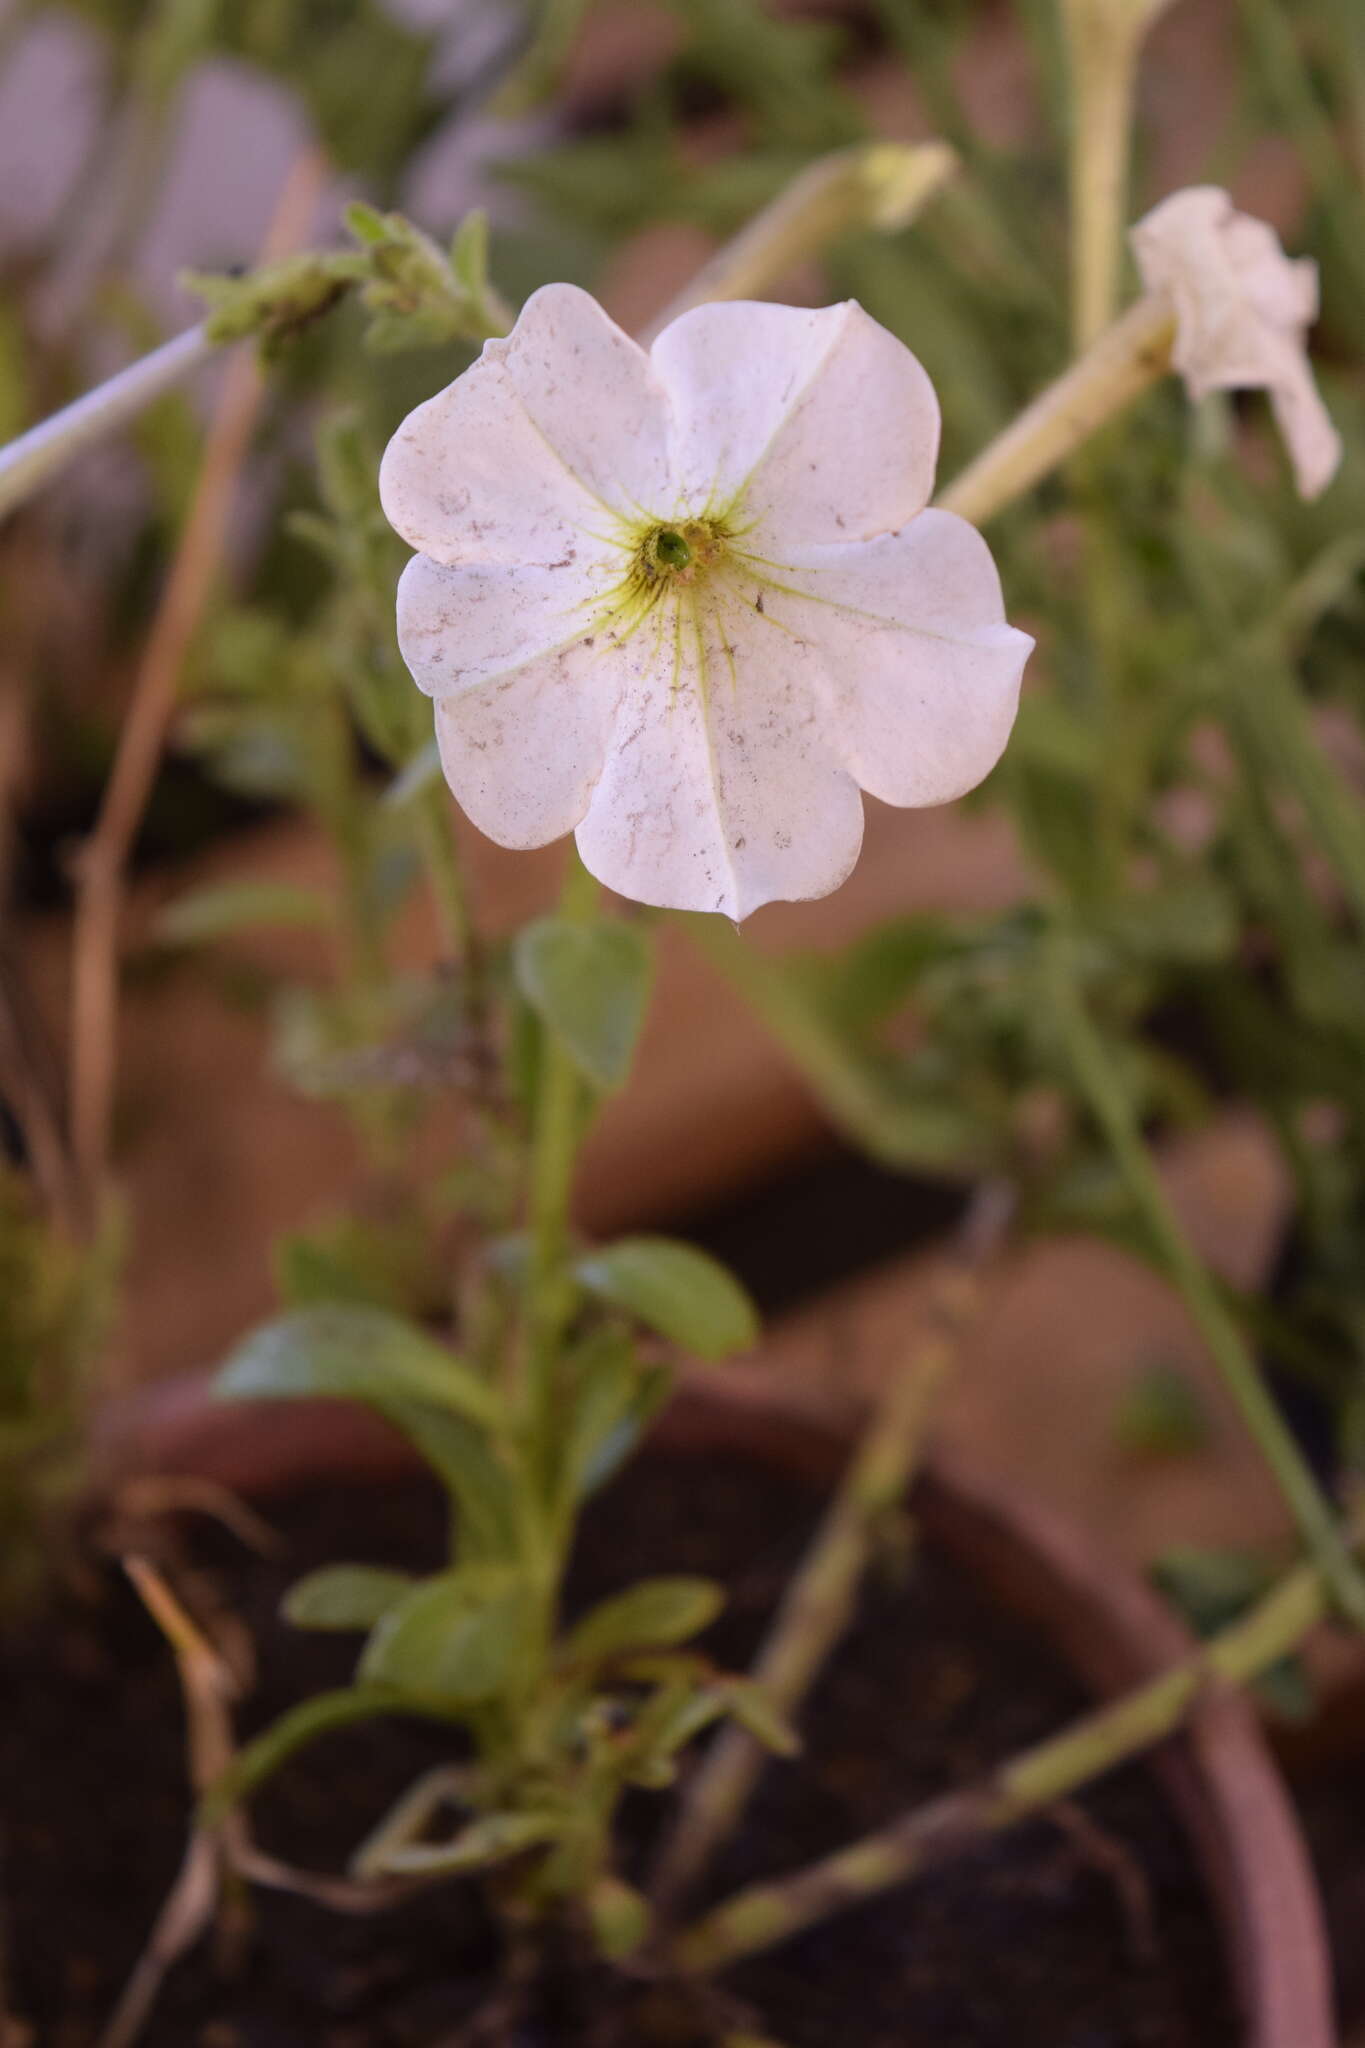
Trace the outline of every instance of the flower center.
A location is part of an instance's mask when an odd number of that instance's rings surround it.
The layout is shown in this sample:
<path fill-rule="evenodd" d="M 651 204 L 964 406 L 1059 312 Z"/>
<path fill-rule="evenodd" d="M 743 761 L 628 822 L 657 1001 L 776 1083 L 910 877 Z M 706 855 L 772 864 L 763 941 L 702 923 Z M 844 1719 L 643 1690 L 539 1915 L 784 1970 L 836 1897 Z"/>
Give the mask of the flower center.
<path fill-rule="evenodd" d="M 660 567 L 675 571 L 687 568 L 692 560 L 692 549 L 684 535 L 672 529 L 665 528 L 657 531 L 652 537 L 652 544 L 655 561 Z"/>

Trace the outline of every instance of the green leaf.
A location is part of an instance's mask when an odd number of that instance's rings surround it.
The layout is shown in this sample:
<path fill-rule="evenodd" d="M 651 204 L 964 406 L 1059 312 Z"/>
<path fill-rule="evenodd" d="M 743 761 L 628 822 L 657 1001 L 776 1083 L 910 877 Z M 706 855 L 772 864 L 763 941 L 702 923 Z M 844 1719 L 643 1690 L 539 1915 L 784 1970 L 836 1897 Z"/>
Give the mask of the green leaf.
<path fill-rule="evenodd" d="M 514 948 L 516 981 L 523 996 L 584 1075 L 600 1089 L 618 1088 L 627 1076 L 646 1005 L 652 969 L 652 949 L 641 931 L 620 921 L 580 925 L 565 919 L 543 918 L 521 931 Z"/>
<path fill-rule="evenodd" d="M 789 1757 L 798 1753 L 801 1746 L 799 1735 L 781 1715 L 763 1685 L 743 1677 L 732 1677 L 721 1681 L 719 1687 L 732 1718 L 761 1744 L 774 1754 Z"/>
<path fill-rule="evenodd" d="M 565 1355 L 561 1377 L 564 1394 L 561 1419 L 555 1434 L 559 1480 L 566 1506 L 580 1501 L 603 1485 L 630 1452 L 646 1424 L 667 1397 L 674 1375 L 666 1368 L 643 1365 L 637 1357 L 634 1340 L 618 1328 L 600 1328 L 591 1332 Z"/>
<path fill-rule="evenodd" d="M 453 1411 L 487 1427 L 498 1427 L 504 1418 L 498 1395 L 482 1378 L 417 1327 L 382 1310 L 355 1305 L 333 1304 L 292 1313 L 253 1332 L 229 1359 L 218 1375 L 214 1390 L 220 1398 L 241 1399 L 319 1397 L 363 1400 L 382 1408 L 406 1400 Z"/>
<path fill-rule="evenodd" d="M 448 1410 L 410 1402 L 385 1402 L 378 1404 L 387 1419 L 409 1439 L 451 1492 L 458 1514 L 459 1556 L 461 1564 L 504 1560 L 516 1554 L 519 1532 L 519 1505 L 516 1478 L 484 1431 Z"/>
<path fill-rule="evenodd" d="M 587 1913 L 597 1947 L 609 1960 L 620 1961 L 639 1950 L 648 1938 L 652 1927 L 652 1910 L 647 1898 L 612 1872 L 597 1878 L 586 1899 Z"/>
<path fill-rule="evenodd" d="M 480 208 L 466 214 L 453 237 L 450 253 L 450 263 L 455 276 L 471 300 L 477 303 L 482 300 L 488 285 L 489 226 L 487 213 Z"/>
<path fill-rule="evenodd" d="M 572 1630 L 565 1645 L 565 1658 L 577 1663 L 593 1663 L 617 1654 L 647 1647 L 668 1647 L 687 1641 L 711 1624 L 725 1602 L 722 1588 L 703 1578 L 678 1576 L 644 1580 L 595 1606 Z"/>
<path fill-rule="evenodd" d="M 505 1688 L 525 1653 L 532 1616 L 532 1592 L 512 1568 L 480 1565 L 445 1572 L 418 1585 L 379 1620 L 363 1652 L 357 1675 L 359 1682 L 392 1686 L 407 1695 L 465 1705 L 493 1698 Z"/>
<path fill-rule="evenodd" d="M 715 1361 L 752 1346 L 759 1338 L 759 1315 L 748 1293 L 722 1264 L 697 1249 L 664 1237 L 641 1236 L 622 1240 L 580 1258 L 574 1270 L 581 1287 L 631 1314 L 652 1329 L 703 1358 Z"/>
<path fill-rule="evenodd" d="M 397 1714 L 443 1720 L 455 1718 L 444 1704 L 427 1699 L 409 1697 L 387 1685 L 356 1685 L 315 1695 L 287 1712 L 242 1750 L 206 1791 L 200 1809 L 201 1824 L 211 1827 L 277 1770 L 292 1755 L 328 1733 L 370 1719 Z"/>
<path fill-rule="evenodd" d="M 327 927 L 332 921 L 331 906 L 314 891 L 285 883 L 243 882 L 208 886 L 185 893 L 163 908 L 154 923 L 154 935 L 163 943 L 179 945 L 203 942 L 262 927 Z"/>
<path fill-rule="evenodd" d="M 329 1631 L 368 1630 L 414 1586 L 412 1575 L 375 1566 L 342 1564 L 320 1568 L 294 1583 L 285 1595 L 281 1609 L 283 1617 L 295 1627 Z"/>

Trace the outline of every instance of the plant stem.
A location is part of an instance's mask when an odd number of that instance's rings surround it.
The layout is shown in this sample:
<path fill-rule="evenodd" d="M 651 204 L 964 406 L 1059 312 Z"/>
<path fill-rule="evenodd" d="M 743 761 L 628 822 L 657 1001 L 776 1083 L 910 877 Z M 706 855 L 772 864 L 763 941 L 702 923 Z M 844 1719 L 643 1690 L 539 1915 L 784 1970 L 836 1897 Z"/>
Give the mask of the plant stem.
<path fill-rule="evenodd" d="M 938 504 L 980 526 L 1019 497 L 1070 456 L 1169 370 L 1176 323 L 1173 308 L 1164 295 L 1150 295 L 1137 301 L 1095 340 L 1069 369 L 1048 387 L 939 495 Z"/>
<path fill-rule="evenodd" d="M 1076 989 L 1059 933 L 1048 944 L 1048 993 L 1073 1078 L 1108 1143 L 1133 1204 L 1143 1220 L 1163 1266 L 1187 1308 L 1320 1569 L 1345 1614 L 1365 1628 L 1365 1579 L 1346 1545 L 1332 1509 L 1288 1429 L 1216 1285 L 1186 1237 L 1142 1137 L 1134 1110 Z"/>
<path fill-rule="evenodd" d="M 1293 790 L 1319 840 L 1333 863 L 1357 924 L 1365 932 L 1365 822 L 1359 799 L 1319 741 L 1294 675 L 1273 658 L 1259 663 L 1252 673 L 1239 669 L 1228 697 L 1230 719 L 1247 734 L 1263 774 L 1271 778 L 1282 776 Z"/>
<path fill-rule="evenodd" d="M 909 225 L 957 168 L 957 154 L 946 144 L 935 142 L 913 145 L 879 142 L 837 150 L 813 162 L 702 266 L 691 280 L 639 336 L 644 345 L 681 314 L 703 304 L 758 296 L 803 261 L 817 255 L 840 234 L 860 227 L 892 232 Z"/>
<path fill-rule="evenodd" d="M 527 1302 L 528 1370 L 526 1393 L 531 1410 L 533 1430 L 540 1427 L 545 1415 L 555 1362 L 573 1301 L 567 1270 L 572 1182 L 579 1137 L 584 1088 L 582 1078 L 555 1031 L 543 1028 L 528 1183 L 528 1224 L 530 1247 Z M 571 846 L 559 915 L 581 921 L 592 915 L 598 887 Z"/>
<path fill-rule="evenodd" d="M 0 450 L 0 519 L 4 518 L 60 471 L 71 459 L 133 417 L 217 352 L 202 322 L 143 357 L 42 422 Z"/>
<path fill-rule="evenodd" d="M 1080 350 L 1089 346 L 1112 320 L 1116 304 L 1120 247 L 1127 213 L 1127 189 L 1138 54 L 1142 37 L 1138 11 L 1121 0 L 1062 0 L 1061 10 L 1070 70 L 1070 115 L 1069 162 L 1072 317 L 1073 344 Z"/>
<path fill-rule="evenodd" d="M 1306 1564 L 1287 1574 L 1251 1612 L 1167 1672 L 1014 1757 L 974 1787 L 943 1795 L 828 1857 L 782 1879 L 742 1890 L 683 1935 L 673 1959 L 690 1972 L 710 1972 L 789 1939 L 804 1928 L 852 1908 L 1062 1800 L 1174 1732 L 1212 1689 L 1244 1685 L 1280 1662 L 1326 1614 L 1331 1603 L 1327 1579 L 1318 1569 Z"/>
<path fill-rule="evenodd" d="M 481 974 L 476 932 L 465 874 L 454 832 L 449 796 L 443 780 L 429 783 L 419 796 L 419 829 L 443 947 L 464 968 L 471 1011 L 481 1008 Z"/>
<path fill-rule="evenodd" d="M 934 1311 L 943 1328 L 924 1340 L 888 1378 L 843 1479 L 795 1576 L 790 1580 L 771 1630 L 751 1674 L 780 1714 L 790 1720 L 849 1623 L 863 1575 L 875 1553 L 887 1518 L 904 1499 L 940 1388 L 957 1355 L 961 1330 L 975 1309 L 980 1290 L 970 1274 L 956 1268 L 942 1278 Z M 719 1734 L 686 1790 L 679 1819 L 664 1847 L 652 1889 L 656 1905 L 663 1914 L 696 1883 L 719 1846 L 733 1833 L 768 1757 L 752 1736 L 733 1724 Z"/>

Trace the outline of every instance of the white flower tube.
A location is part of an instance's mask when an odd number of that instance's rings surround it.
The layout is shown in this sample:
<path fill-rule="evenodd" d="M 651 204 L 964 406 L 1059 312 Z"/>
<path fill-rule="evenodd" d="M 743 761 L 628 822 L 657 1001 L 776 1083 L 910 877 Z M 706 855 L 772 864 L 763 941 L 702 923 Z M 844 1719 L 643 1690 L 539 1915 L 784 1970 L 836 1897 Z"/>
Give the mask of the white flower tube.
<path fill-rule="evenodd" d="M 380 489 L 388 519 L 417 551 L 399 586 L 399 642 L 417 683 L 434 697 L 442 761 L 449 785 L 474 822 L 500 844 L 531 848 L 575 830 L 584 864 L 612 889 L 646 903 L 744 916 L 771 900 L 816 897 L 837 888 L 856 862 L 863 830 L 861 788 L 900 806 L 941 803 L 975 786 L 997 761 L 1011 728 L 1030 638 L 1006 625 L 998 577 L 984 541 L 957 516 L 929 508 L 940 424 L 933 389 L 914 355 L 852 302 L 816 311 L 749 302 L 700 306 L 671 323 L 645 353 L 578 288 L 551 284 L 530 298 L 509 338 L 488 343 L 474 367 L 404 421 L 385 454 Z"/>
<path fill-rule="evenodd" d="M 1237 211 L 1229 195 L 1217 187 L 1195 187 L 1171 195 L 1133 228 L 1130 241 L 1146 289 L 1170 295 L 1177 321 L 1172 360 L 1193 399 L 1219 389 L 1265 388 L 1288 452 L 1301 496 L 1313 499 L 1325 489 L 1341 463 L 1341 442 L 1316 387 L 1307 355 L 1306 334 L 1318 313 L 1318 274 L 1312 259 L 1288 259 L 1270 225 Z"/>

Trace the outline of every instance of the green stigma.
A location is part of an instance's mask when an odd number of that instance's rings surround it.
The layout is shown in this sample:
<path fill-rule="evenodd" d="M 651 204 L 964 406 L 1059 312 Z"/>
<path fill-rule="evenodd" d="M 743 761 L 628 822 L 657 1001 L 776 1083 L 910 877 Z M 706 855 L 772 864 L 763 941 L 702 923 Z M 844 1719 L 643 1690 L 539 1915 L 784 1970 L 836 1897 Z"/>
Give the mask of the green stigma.
<path fill-rule="evenodd" d="M 685 599 L 692 604 L 727 554 L 733 531 L 724 515 L 710 513 L 700 517 L 683 517 L 672 523 L 647 518 L 626 527 L 619 544 L 628 552 L 625 574 L 596 609 L 596 624 L 614 631 L 618 638 L 627 636 L 662 605 L 671 611 Z"/>
<path fill-rule="evenodd" d="M 672 528 L 661 528 L 651 535 L 649 545 L 654 561 L 659 567 L 674 571 L 685 570 L 693 560 L 693 550 L 688 540 L 683 534 Z"/>

